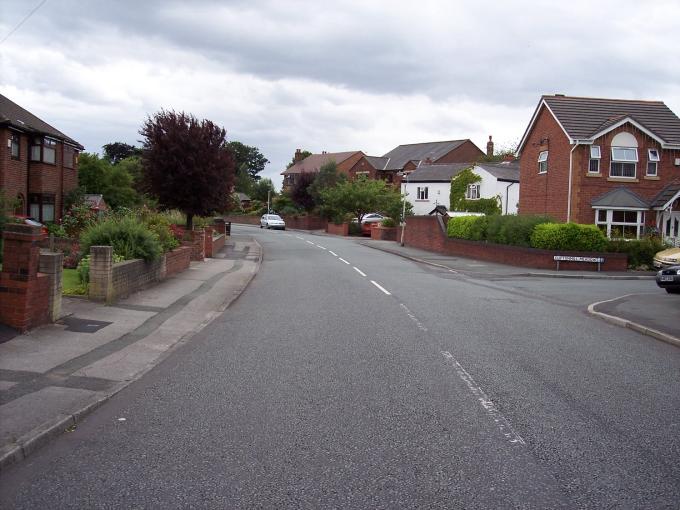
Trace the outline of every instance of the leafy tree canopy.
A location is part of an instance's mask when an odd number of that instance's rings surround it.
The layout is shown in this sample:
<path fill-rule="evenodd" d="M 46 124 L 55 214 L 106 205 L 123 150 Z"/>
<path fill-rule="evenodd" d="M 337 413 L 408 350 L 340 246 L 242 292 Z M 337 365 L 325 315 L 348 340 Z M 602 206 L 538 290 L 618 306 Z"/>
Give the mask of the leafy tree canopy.
<path fill-rule="evenodd" d="M 313 210 L 315 206 L 315 202 L 310 192 L 310 187 L 314 181 L 315 177 L 315 174 L 311 172 L 306 172 L 295 175 L 295 182 L 290 192 L 290 196 L 294 203 L 301 208 L 307 211 Z"/>
<path fill-rule="evenodd" d="M 309 192 L 313 199 L 316 205 L 321 206 L 323 202 L 322 200 L 321 193 L 323 190 L 334 186 L 341 182 L 346 182 L 346 176 L 338 172 L 336 161 L 329 161 L 320 167 L 318 172 L 309 188 Z"/>
<path fill-rule="evenodd" d="M 112 142 L 114 143 L 107 144 L 103 146 L 104 154 L 104 158 L 110 163 L 115 165 L 123 160 L 132 156 L 142 156 L 142 149 L 123 142 Z"/>
<path fill-rule="evenodd" d="M 252 180 L 257 181 L 260 179 L 259 173 L 264 169 L 269 160 L 262 154 L 258 148 L 246 145 L 237 141 L 227 142 L 227 146 L 231 152 L 234 159 L 236 171 L 237 175 L 247 174 Z"/>
<path fill-rule="evenodd" d="M 391 187 L 381 180 L 371 180 L 363 176 L 351 181 L 340 182 L 336 186 L 324 189 L 321 193 L 324 211 L 332 219 L 337 221 L 342 220 L 344 216 L 351 214 L 360 221 L 365 214 L 372 212 L 381 212 L 386 214 L 397 221 L 400 221 L 403 205 L 403 198 L 399 191 Z M 411 209 L 407 203 L 407 215 Z"/>
<path fill-rule="evenodd" d="M 234 159 L 225 142 L 226 131 L 207 119 L 199 120 L 189 113 L 161 110 L 146 119 L 140 130 L 140 134 L 144 137 L 143 146 L 143 187 L 158 198 L 161 206 L 178 209 L 184 212 L 187 218 L 187 228 L 193 228 L 193 217 L 207 215 L 227 208 L 235 171 Z"/>
<path fill-rule="evenodd" d="M 107 204 L 112 208 L 125 207 L 131 207 L 140 203 L 141 198 L 133 186 L 133 177 L 126 165 L 112 165 L 106 158 L 101 158 L 98 154 L 82 153 L 79 158 L 78 172 L 79 184 L 85 193 L 94 194 L 102 194 Z"/>
<path fill-rule="evenodd" d="M 262 201 L 260 202 L 266 203 L 268 198 L 273 199 L 276 194 L 274 186 L 272 181 L 268 178 L 262 178 L 254 184 L 250 195 L 252 199 Z"/>

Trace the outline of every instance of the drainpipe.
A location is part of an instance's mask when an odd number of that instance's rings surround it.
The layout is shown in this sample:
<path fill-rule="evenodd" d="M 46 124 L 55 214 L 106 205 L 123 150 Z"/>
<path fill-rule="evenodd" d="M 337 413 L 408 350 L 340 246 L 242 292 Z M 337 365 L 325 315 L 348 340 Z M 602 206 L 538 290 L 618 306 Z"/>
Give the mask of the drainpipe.
<path fill-rule="evenodd" d="M 515 184 L 516 183 L 512 182 L 506 187 L 506 192 L 505 209 L 505 213 L 507 216 L 508 212 L 509 192 L 509 188 Z"/>
<path fill-rule="evenodd" d="M 570 152 L 569 165 L 569 170 L 568 193 L 567 218 L 567 222 L 571 222 L 571 208 L 572 186 L 573 160 L 573 153 L 575 149 L 579 146 L 579 140 L 574 140 L 575 143 L 573 147 Z"/>

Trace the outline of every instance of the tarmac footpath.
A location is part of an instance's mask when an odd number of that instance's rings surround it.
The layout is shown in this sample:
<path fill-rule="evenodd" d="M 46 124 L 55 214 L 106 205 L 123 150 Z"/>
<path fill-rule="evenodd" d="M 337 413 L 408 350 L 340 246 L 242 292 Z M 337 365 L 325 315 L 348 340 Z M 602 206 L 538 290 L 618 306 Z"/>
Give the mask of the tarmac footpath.
<path fill-rule="evenodd" d="M 261 248 L 251 236 L 235 235 L 216 256 L 203 262 L 192 262 L 190 268 L 181 273 L 108 306 L 80 298 L 63 298 L 62 317 L 57 323 L 43 326 L 0 344 L 0 472 L 6 467 L 27 457 L 54 437 L 74 429 L 78 422 L 132 382 L 140 378 L 219 315 L 241 294 L 258 271 L 262 257 Z"/>

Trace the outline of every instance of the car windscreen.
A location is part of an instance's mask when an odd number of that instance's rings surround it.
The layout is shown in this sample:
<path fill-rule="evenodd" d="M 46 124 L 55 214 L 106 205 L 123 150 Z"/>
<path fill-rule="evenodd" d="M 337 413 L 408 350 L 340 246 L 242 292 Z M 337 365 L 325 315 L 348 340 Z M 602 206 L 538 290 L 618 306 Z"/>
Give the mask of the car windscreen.
<path fill-rule="evenodd" d="M 276 215 L 270 215 L 269 214 L 268 219 L 273 220 L 278 220 L 282 221 L 282 218 L 280 216 Z"/>

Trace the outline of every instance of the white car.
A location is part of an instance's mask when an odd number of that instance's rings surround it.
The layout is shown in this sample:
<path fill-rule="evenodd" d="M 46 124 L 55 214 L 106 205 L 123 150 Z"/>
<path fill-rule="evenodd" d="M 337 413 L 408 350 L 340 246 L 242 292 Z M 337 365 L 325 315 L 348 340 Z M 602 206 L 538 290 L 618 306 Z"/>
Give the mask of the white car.
<path fill-rule="evenodd" d="M 273 214 L 265 214 L 261 217 L 260 224 L 260 228 L 275 229 L 285 230 L 285 223 L 283 219 L 279 215 Z"/>

